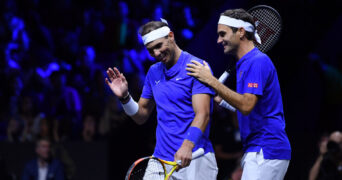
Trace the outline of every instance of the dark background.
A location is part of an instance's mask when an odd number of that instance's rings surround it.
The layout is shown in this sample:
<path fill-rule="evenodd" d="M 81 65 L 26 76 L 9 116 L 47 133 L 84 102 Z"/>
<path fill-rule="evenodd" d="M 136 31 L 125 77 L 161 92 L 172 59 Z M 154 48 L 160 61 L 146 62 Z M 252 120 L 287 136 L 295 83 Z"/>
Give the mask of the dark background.
<path fill-rule="evenodd" d="M 318 152 L 317 143 L 322 134 L 342 129 L 342 53 L 340 49 L 342 26 L 342 3 L 338 0 L 273 0 L 266 1 L 252 0 L 170 1 L 120 1 L 101 0 L 97 1 L 65 0 L 61 1 L 41 0 L 16 1 L 12 0 L 0 0 L 0 83 L 1 106 L 0 111 L 0 132 L 1 140 L 0 151 L 7 171 L 19 178 L 26 161 L 34 157 L 34 138 L 24 138 L 23 132 L 29 123 L 33 124 L 34 120 L 25 120 L 24 116 L 32 118 L 42 114 L 46 117 L 51 132 L 56 132 L 60 138 L 50 135 L 55 143 L 65 147 L 74 163 L 76 168 L 74 179 L 122 179 L 130 164 L 139 157 L 150 155 L 153 151 L 155 115 L 151 117 L 148 123 L 142 126 L 135 125 L 122 111 L 119 105 L 112 107 L 116 114 L 110 121 L 109 130 L 99 130 L 105 116 L 105 110 L 111 102 L 118 104 L 117 100 L 104 83 L 105 71 L 108 66 L 116 66 L 127 75 L 131 93 L 137 101 L 140 94 L 144 74 L 154 60 L 143 61 L 140 68 L 129 60 L 135 57 L 131 50 L 143 51 L 143 46 L 138 42 L 136 33 L 139 26 L 148 21 L 157 18 L 152 14 L 157 6 L 161 7 L 163 16 L 169 23 L 176 36 L 177 44 L 183 49 L 209 62 L 217 78 L 222 73 L 231 59 L 223 54 L 222 47 L 216 44 L 217 37 L 216 28 L 219 14 L 228 8 L 241 8 L 248 9 L 256 5 L 263 4 L 269 5 L 278 10 L 283 20 L 283 30 L 280 39 L 273 49 L 267 53 L 277 69 L 282 92 L 286 122 L 286 130 L 292 146 L 292 158 L 286 178 L 290 180 L 307 179 L 308 172 L 314 161 Z M 64 74 L 67 80 L 65 86 L 74 89 L 67 91 L 77 96 L 69 109 L 67 100 L 60 102 L 50 98 L 61 93 L 61 99 L 66 98 L 54 85 L 51 76 Z M 9 140 L 7 131 L 11 117 L 18 117 L 19 129 L 15 140 Z M 95 132 L 90 143 L 83 134 L 87 120 L 87 115 L 93 116 Z M 86 64 L 83 60 L 85 49 L 90 46 L 96 53 L 95 63 Z M 14 17 L 20 18 L 26 27 L 21 28 L 17 37 L 13 36 L 14 28 L 10 25 Z M 21 108 L 21 101 L 30 96 L 34 109 L 28 116 Z M 39 74 L 36 69 L 48 70 L 51 63 L 55 63 L 59 68 L 46 76 Z M 194 25 L 186 21 L 185 7 L 190 8 Z M 215 133 L 219 118 L 213 118 L 212 137 L 215 138 Z M 234 89 L 234 76 L 226 83 Z M 233 116 L 229 113 L 224 121 L 231 121 Z M 191 31 L 193 36 L 183 32 L 184 28 Z M 125 3 L 128 10 L 126 14 L 122 11 Z M 41 135 L 39 131 L 31 134 L 35 137 Z M 19 47 L 10 49 L 11 42 Z M 30 42 L 25 41 L 25 32 Z M 81 102 L 82 107 L 76 106 L 77 102 Z M 227 113 L 220 109 L 217 113 Z M 15 55 L 7 55 L 11 51 Z M 16 66 L 8 62 L 16 62 Z"/>

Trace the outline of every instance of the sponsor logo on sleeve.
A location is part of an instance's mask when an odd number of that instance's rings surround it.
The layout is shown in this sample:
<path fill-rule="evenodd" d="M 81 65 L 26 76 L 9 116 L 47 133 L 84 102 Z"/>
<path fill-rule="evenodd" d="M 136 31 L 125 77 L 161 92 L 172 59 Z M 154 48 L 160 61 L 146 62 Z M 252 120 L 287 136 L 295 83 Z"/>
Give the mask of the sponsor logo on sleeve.
<path fill-rule="evenodd" d="M 258 83 L 248 83 L 248 88 L 258 88 Z"/>

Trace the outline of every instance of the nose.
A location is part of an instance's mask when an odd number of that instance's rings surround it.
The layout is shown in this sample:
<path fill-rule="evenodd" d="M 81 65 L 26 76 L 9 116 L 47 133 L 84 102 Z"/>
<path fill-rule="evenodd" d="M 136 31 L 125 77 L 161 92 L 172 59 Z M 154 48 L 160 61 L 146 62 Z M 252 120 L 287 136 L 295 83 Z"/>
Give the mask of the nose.
<path fill-rule="evenodd" d="M 153 52 L 155 57 L 158 57 L 160 55 L 160 51 L 155 49 L 154 50 Z"/>
<path fill-rule="evenodd" d="M 223 42 L 221 41 L 223 41 L 221 37 L 219 36 L 217 40 L 218 45 L 219 44 Z"/>

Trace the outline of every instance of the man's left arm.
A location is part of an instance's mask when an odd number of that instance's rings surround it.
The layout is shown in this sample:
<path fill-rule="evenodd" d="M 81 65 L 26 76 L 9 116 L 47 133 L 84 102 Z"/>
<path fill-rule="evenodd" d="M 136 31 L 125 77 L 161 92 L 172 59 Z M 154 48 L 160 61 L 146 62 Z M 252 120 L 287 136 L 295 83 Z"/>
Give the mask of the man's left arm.
<path fill-rule="evenodd" d="M 189 166 L 190 163 L 192 158 L 192 149 L 194 148 L 195 144 L 199 142 L 202 137 L 202 135 L 205 131 L 210 119 L 210 100 L 211 98 L 209 94 L 196 94 L 192 96 L 192 105 L 195 113 L 195 117 L 188 131 L 186 139 L 184 140 L 182 145 L 178 150 L 175 155 L 175 161 L 179 160 L 183 161 L 180 167 L 184 167 Z"/>

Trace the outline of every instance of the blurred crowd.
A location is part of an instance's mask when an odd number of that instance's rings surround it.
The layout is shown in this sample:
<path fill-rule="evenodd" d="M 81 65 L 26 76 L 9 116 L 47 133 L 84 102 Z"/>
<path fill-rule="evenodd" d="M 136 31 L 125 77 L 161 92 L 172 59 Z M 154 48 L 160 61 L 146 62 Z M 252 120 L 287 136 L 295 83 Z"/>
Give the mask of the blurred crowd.
<path fill-rule="evenodd" d="M 153 148 L 154 126 L 134 129 L 133 122 L 124 114 L 117 98 L 113 96 L 104 81 L 107 67 L 117 66 L 125 75 L 128 80 L 132 96 L 136 99 L 140 96 L 143 83 L 148 69 L 155 61 L 148 53 L 141 41 L 138 31 L 139 26 L 151 20 L 166 19 L 174 32 L 179 45 L 183 48 L 193 39 L 195 34 L 200 30 L 218 5 L 225 1 L 215 0 L 209 7 L 205 2 L 187 1 L 171 1 L 167 0 L 159 1 L 148 0 L 138 1 L 116 1 L 110 0 L 90 1 L 71 0 L 53 1 L 31 0 L 26 1 L 12 0 L 0 1 L 0 81 L 4 84 L 0 86 L 0 142 L 13 143 L 36 143 L 36 154 L 38 158 L 39 166 L 35 166 L 37 160 L 30 161 L 23 170 L 23 174 L 11 175 L 12 179 L 18 177 L 26 178 L 36 176 L 34 167 L 46 171 L 45 163 L 54 163 L 50 160 L 50 143 L 55 144 L 52 151 L 63 148 L 59 143 L 74 141 L 80 141 L 89 142 L 107 140 L 114 146 L 121 144 L 129 147 L 120 149 L 114 147 L 113 153 L 122 154 L 135 154 L 139 151 L 143 156 Z M 227 141 L 218 135 L 215 141 L 222 157 L 223 167 L 234 169 L 241 154 L 240 149 L 236 119 L 230 114 L 217 112 L 217 118 L 233 120 L 215 124 L 222 136 L 228 135 L 232 141 Z M 71 180 L 75 172 L 72 157 L 59 157 L 62 161 L 64 168 L 63 176 Z M 118 170 L 124 173 L 132 159 L 120 166 Z M 140 139 L 146 144 L 146 141 L 152 142 L 137 150 L 136 146 Z M 130 136 L 133 131 L 142 135 L 130 142 Z M 230 177 L 230 171 L 221 176 Z"/>
<path fill-rule="evenodd" d="M 122 144 L 127 143 L 127 148 L 115 149 L 117 154 L 132 154 L 140 152 L 144 155 L 153 148 L 153 127 L 147 127 L 150 132 L 145 134 L 146 127 L 135 127 L 129 117 L 124 114 L 117 98 L 113 96 L 104 81 L 107 67 L 117 66 L 125 75 L 128 80 L 132 96 L 137 100 L 140 95 L 146 72 L 155 61 L 147 52 L 138 34 L 138 27 L 151 20 L 166 19 L 174 32 L 178 45 L 184 49 L 205 24 L 210 17 L 225 0 L 215 0 L 210 2 L 190 0 L 161 1 L 151 0 L 134 1 L 100 0 L 95 1 L 87 0 L 1 0 L 0 5 L 0 83 L 0 142 L 14 143 L 44 141 L 48 144 L 44 146 L 37 142 L 36 155 L 44 157 L 50 151 L 50 143 L 77 141 L 89 142 L 105 140 Z M 241 176 L 242 170 L 239 164 L 242 155 L 239 129 L 235 115 L 218 107 L 214 108 L 212 128 L 216 131 L 211 135 L 220 171 L 217 179 L 229 179 L 238 180 Z M 342 55 L 335 65 L 326 64 L 318 54 L 312 53 L 309 58 L 321 73 L 326 85 L 323 110 L 320 116 L 332 120 L 322 123 L 324 130 L 331 132 L 331 127 L 341 128 L 342 76 Z M 319 144 L 319 155 L 309 174 L 309 179 L 340 179 L 342 170 L 341 149 L 342 136 L 339 131 L 331 134 L 323 135 Z M 71 179 L 75 171 L 71 157 L 62 159 L 67 179 Z M 118 168 L 124 172 L 134 159 L 130 159 Z M 229 87 L 235 87 L 234 78 L 230 78 Z M 130 138 L 131 132 L 139 133 L 139 137 Z M 141 145 L 147 141 L 151 142 L 145 150 Z M 128 143 L 132 139 L 139 144 L 139 151 L 135 150 L 138 144 Z"/>
<path fill-rule="evenodd" d="M 79 140 L 90 141 L 107 136 L 113 128 L 119 127 L 124 118 L 117 100 L 109 91 L 104 82 L 105 68 L 115 66 L 122 70 L 130 83 L 131 94 L 136 98 L 140 96 L 140 92 L 147 70 L 154 61 L 149 55 L 138 36 L 138 27 L 148 21 L 163 18 L 168 20 L 181 46 L 186 46 L 203 24 L 204 16 L 210 14 L 210 9 L 204 10 L 200 3 L 164 0 L 159 2 L 147 0 L 141 1 L 114 1 L 110 0 L 92 1 L 65 0 L 57 1 L 27 0 L 29 1 L 5 0 L 0 3 L 0 79 L 3 84 L 0 88 L 0 141 L 17 142 L 32 142 L 41 137 L 47 137 L 54 142 L 59 142 L 69 140 Z"/>

